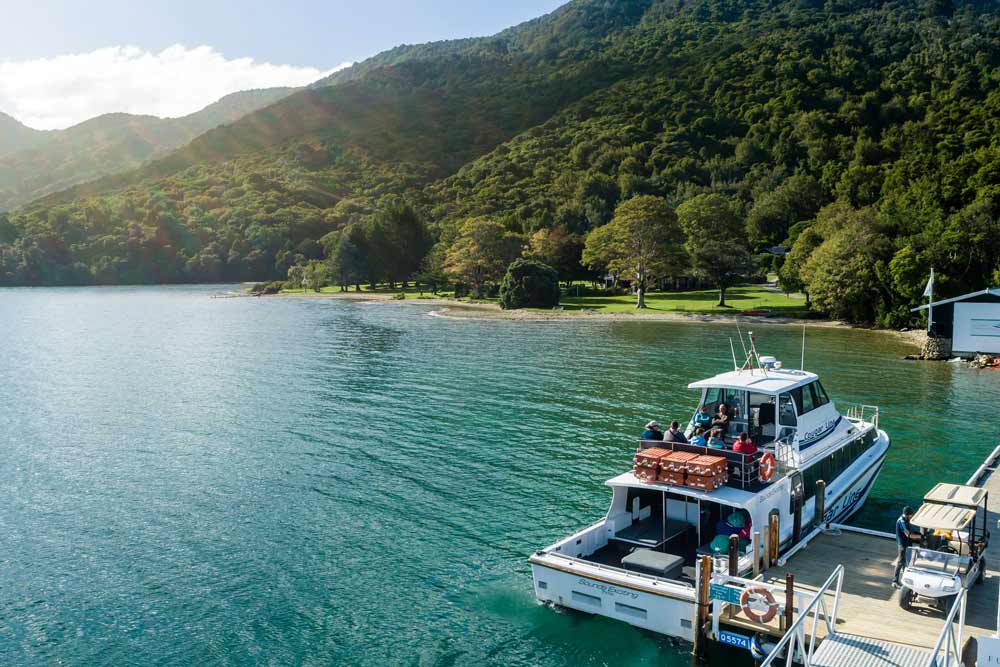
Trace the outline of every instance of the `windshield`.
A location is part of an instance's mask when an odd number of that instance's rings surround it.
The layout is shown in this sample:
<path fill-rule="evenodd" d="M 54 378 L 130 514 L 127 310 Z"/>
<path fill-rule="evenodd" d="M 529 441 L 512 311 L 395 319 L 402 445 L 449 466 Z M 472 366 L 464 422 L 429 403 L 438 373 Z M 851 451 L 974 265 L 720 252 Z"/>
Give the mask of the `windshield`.
<path fill-rule="evenodd" d="M 965 574 L 971 562 L 971 557 L 935 551 L 928 549 L 911 547 L 907 553 L 907 566 L 927 571 L 950 575 Z"/>

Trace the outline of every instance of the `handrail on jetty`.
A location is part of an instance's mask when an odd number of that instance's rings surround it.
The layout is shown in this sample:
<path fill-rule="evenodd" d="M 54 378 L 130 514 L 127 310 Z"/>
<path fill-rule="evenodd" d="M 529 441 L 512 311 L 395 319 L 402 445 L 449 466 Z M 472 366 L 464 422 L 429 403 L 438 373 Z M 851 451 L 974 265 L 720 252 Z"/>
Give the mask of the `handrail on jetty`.
<path fill-rule="evenodd" d="M 786 655 L 783 661 L 786 667 L 791 667 L 794 661 L 806 667 L 812 667 L 812 658 L 815 648 L 819 617 L 821 612 L 825 623 L 828 637 L 836 633 L 836 622 L 844 574 L 844 565 L 838 565 L 806 607 L 800 612 L 799 616 L 761 665 L 761 667 L 769 667 L 777 661 L 784 648 Z M 835 585 L 832 612 L 828 613 L 825 596 Z M 813 616 L 807 644 L 806 640 L 806 622 L 811 612 Z"/>
<path fill-rule="evenodd" d="M 939 638 L 928 660 L 927 667 L 963 667 L 961 656 L 962 638 L 965 621 L 966 606 L 968 589 L 962 588 L 956 597 L 952 605 Z M 958 615 L 958 623 L 957 632 L 954 626 L 956 614 Z"/>

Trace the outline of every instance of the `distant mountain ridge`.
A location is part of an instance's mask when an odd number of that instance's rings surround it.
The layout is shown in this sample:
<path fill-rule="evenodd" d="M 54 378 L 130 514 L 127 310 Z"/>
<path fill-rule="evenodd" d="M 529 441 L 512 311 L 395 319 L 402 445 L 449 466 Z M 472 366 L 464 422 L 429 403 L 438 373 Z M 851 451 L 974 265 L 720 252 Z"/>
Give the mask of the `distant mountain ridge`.
<path fill-rule="evenodd" d="M 36 145 L 45 141 L 49 132 L 34 129 L 26 126 L 16 119 L 0 111 L 0 156 Z"/>
<path fill-rule="evenodd" d="M 150 159 L 182 146 L 212 128 L 233 122 L 292 93 L 296 89 L 287 87 L 243 91 L 230 94 L 194 113 L 179 118 L 169 118 L 121 113 L 104 114 L 63 130 L 41 131 L 28 128 L 9 116 L 0 114 L 0 212 L 77 184 L 137 167 Z"/>

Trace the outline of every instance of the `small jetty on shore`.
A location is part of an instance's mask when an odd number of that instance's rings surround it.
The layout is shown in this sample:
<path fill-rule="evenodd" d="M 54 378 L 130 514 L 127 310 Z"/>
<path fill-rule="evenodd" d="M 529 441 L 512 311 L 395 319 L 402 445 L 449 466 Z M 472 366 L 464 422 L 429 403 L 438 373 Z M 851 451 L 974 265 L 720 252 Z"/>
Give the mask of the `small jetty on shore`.
<path fill-rule="evenodd" d="M 782 555 L 759 553 L 762 569 L 747 577 L 719 573 L 710 561 L 700 563 L 696 589 L 701 603 L 695 625 L 699 632 L 695 640 L 695 654 L 710 652 L 713 642 L 747 648 L 762 667 L 797 664 L 807 667 L 970 667 L 997 664 L 993 651 L 998 630 L 998 596 L 1000 592 L 1000 541 L 986 542 L 980 561 L 985 565 L 981 583 L 971 582 L 948 599 L 948 605 L 939 610 L 902 604 L 899 596 L 911 594 L 907 587 L 900 590 L 890 587 L 896 553 L 895 535 L 832 523 L 819 522 L 794 550 Z M 999 445 L 964 485 L 937 485 L 960 490 L 971 486 L 982 491 L 986 530 L 1000 525 L 1000 477 L 997 473 L 1000 454 Z"/>

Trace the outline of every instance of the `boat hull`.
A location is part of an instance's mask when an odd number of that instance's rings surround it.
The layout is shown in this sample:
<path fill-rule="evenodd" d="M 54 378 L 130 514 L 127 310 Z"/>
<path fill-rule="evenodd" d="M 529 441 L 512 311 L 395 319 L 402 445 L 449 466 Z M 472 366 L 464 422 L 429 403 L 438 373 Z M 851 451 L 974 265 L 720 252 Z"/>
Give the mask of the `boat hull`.
<path fill-rule="evenodd" d="M 692 588 L 662 580 L 655 582 L 650 578 L 643 578 L 622 572 L 604 571 L 582 562 L 564 562 L 543 556 L 532 558 L 531 563 L 536 598 L 542 602 L 587 613 L 600 615 L 625 622 L 637 627 L 688 641 L 694 641 L 695 594 Z"/>

